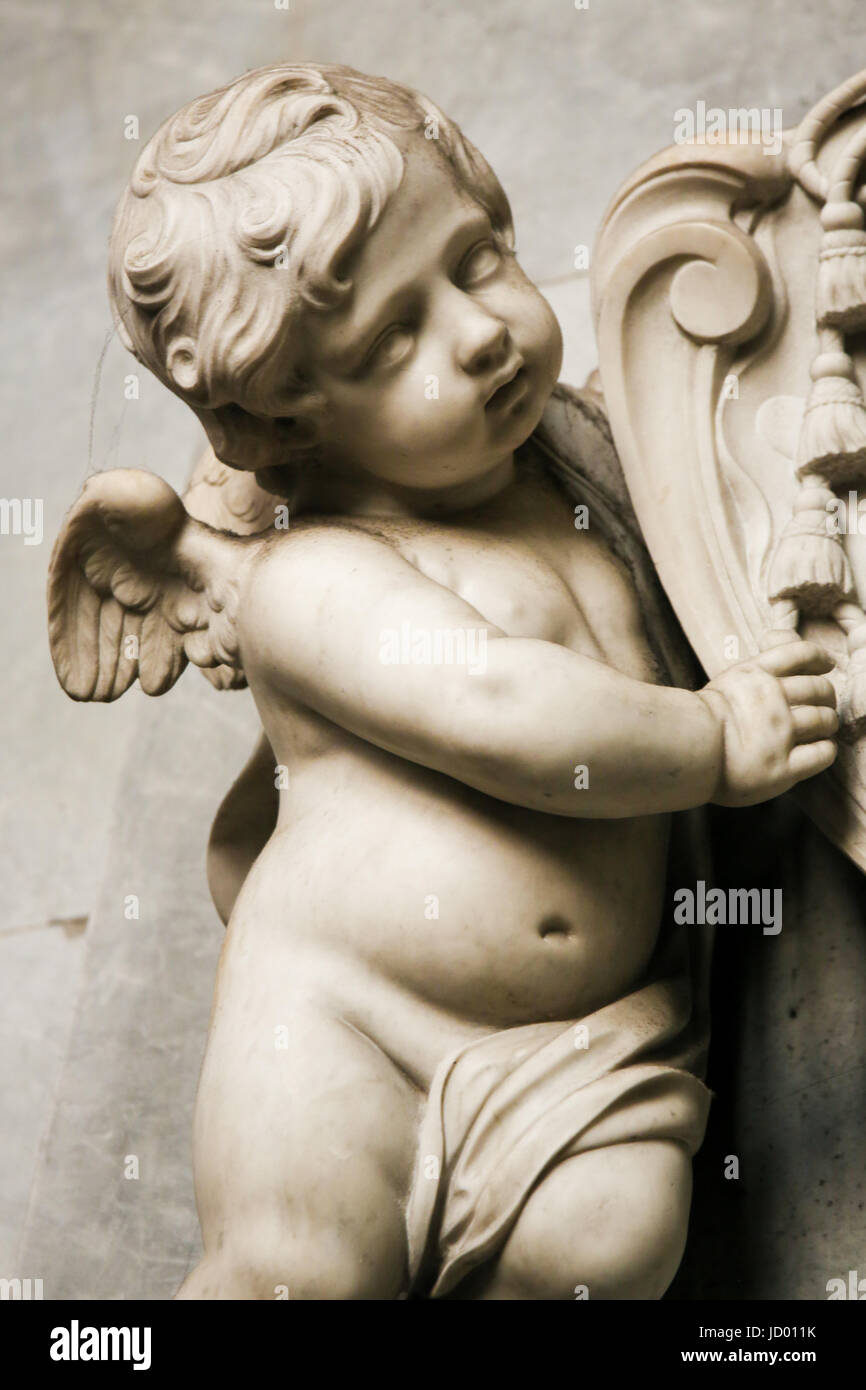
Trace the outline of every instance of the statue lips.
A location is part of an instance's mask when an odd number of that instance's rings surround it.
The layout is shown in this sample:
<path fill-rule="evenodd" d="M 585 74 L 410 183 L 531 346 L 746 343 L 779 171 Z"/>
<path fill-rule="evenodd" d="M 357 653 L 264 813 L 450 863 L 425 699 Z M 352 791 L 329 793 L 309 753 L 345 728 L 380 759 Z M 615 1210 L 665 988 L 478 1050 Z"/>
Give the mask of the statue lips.
<path fill-rule="evenodd" d="M 522 397 L 528 386 L 527 374 L 522 361 L 516 368 L 512 369 L 502 382 L 495 387 L 485 402 L 485 411 L 498 411 L 506 409 Z"/>

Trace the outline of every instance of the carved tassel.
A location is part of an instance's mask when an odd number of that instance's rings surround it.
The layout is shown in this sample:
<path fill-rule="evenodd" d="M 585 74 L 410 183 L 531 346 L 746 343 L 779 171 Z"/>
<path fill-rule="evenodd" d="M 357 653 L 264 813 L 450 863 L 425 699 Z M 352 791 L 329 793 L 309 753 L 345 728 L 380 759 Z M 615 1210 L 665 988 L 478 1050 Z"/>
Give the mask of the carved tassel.
<path fill-rule="evenodd" d="M 851 485 L 860 478 L 866 479 L 866 406 L 855 378 L 853 361 L 841 348 L 834 351 L 823 351 L 813 361 L 810 370 L 813 383 L 798 440 L 796 470 L 799 478 L 811 473 L 821 474 L 829 484 Z"/>
<path fill-rule="evenodd" d="M 822 235 L 815 298 L 820 353 L 811 367 L 812 388 L 798 439 L 796 470 L 802 486 L 794 510 L 800 512 L 802 543 L 810 548 L 818 544 L 814 526 L 818 492 L 837 485 L 852 487 L 866 478 L 866 410 L 843 335 L 866 329 L 866 219 L 855 191 L 866 152 L 866 129 L 861 128 L 834 164 L 832 177 L 826 181 L 817 164 L 817 149 L 842 114 L 862 101 L 866 86 L 861 75 L 831 94 L 807 117 L 796 134 L 791 160 L 792 171 L 809 195 L 822 200 Z M 850 596 L 854 585 L 840 536 L 833 534 L 825 492 L 825 527 L 837 553 L 811 554 L 799 570 L 794 550 L 798 528 L 797 514 L 784 533 L 771 569 L 771 587 L 797 598 L 796 574 L 809 574 L 820 582 L 810 590 L 808 581 L 801 580 L 799 603 L 808 608 L 810 591 L 818 606 L 810 611 L 823 614 L 835 578 Z M 846 681 L 840 700 L 840 732 L 853 741 L 866 732 L 866 611 L 846 598 L 833 609 L 832 617 L 845 634 L 848 651 Z"/>
<path fill-rule="evenodd" d="M 866 235 L 863 212 L 859 204 L 849 201 L 827 202 L 821 213 L 821 220 L 824 231 L 820 250 L 816 292 L 816 314 L 819 325 L 836 327 L 848 332 L 856 331 L 866 326 Z"/>
<path fill-rule="evenodd" d="M 769 580 L 769 597 L 772 603 L 784 599 L 792 600 L 802 611 L 812 614 L 828 614 L 853 592 L 853 577 L 841 538 L 831 527 L 828 506 L 835 498 L 824 478 L 814 475 L 803 477 L 793 508 L 793 514 L 781 537 L 772 562 Z"/>
<path fill-rule="evenodd" d="M 847 739 L 857 739 L 866 729 L 866 613 L 855 603 L 845 602 L 838 607 L 833 616 L 846 633 L 849 658 L 846 674 L 846 682 L 839 702 L 840 730 Z"/>

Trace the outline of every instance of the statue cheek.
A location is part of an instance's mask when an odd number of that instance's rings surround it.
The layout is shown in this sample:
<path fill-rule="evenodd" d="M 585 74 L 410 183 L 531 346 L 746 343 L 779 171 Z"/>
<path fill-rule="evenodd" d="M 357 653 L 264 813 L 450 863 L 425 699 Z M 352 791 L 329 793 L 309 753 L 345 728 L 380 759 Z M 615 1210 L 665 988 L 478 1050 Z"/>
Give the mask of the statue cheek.
<path fill-rule="evenodd" d="M 515 293 L 510 319 L 513 337 L 519 349 L 526 355 L 533 353 L 545 358 L 561 358 L 563 347 L 562 332 L 557 318 L 549 302 L 531 282 L 524 280 L 523 286 Z"/>
<path fill-rule="evenodd" d="M 544 300 L 547 310 L 548 320 L 549 320 L 545 344 L 550 357 L 554 377 L 558 374 L 563 360 L 564 344 L 563 336 L 559 322 L 551 307 Z"/>

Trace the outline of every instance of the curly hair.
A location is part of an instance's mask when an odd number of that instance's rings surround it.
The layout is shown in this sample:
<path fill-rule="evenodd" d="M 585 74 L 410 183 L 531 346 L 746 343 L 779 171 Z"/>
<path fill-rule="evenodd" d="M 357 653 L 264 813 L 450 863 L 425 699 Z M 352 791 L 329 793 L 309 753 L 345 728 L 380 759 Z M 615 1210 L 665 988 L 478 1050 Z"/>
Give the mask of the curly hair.
<path fill-rule="evenodd" d="M 258 469 L 278 466 L 305 454 L 303 423 L 325 404 L 304 379 L 298 328 L 302 314 L 335 307 L 353 288 L 340 269 L 376 224 L 403 176 L 406 137 L 431 136 L 458 183 L 488 213 L 495 236 L 507 247 L 514 245 L 511 212 L 501 185 L 481 155 L 434 103 L 403 85 L 335 65 L 283 64 L 250 71 L 221 89 L 195 100 L 166 121 L 143 149 L 115 215 L 109 252 L 109 293 L 119 335 L 127 348 L 200 417 L 219 459 L 237 468 Z"/>

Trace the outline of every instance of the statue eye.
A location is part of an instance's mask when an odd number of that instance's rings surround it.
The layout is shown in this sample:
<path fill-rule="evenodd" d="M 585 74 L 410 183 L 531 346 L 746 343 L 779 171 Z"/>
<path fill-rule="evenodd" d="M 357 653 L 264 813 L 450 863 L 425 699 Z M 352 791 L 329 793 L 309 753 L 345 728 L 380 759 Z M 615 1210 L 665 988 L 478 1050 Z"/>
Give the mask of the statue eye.
<path fill-rule="evenodd" d="M 369 353 L 366 365 L 372 368 L 379 368 L 392 366 L 403 360 L 411 349 L 413 338 L 412 332 L 406 325 L 396 324 L 389 327 L 380 337 Z"/>
<path fill-rule="evenodd" d="M 472 248 L 461 264 L 459 275 L 459 282 L 463 287 L 470 288 L 482 283 L 497 272 L 502 262 L 502 255 L 494 242 L 489 240 L 479 243 Z"/>

